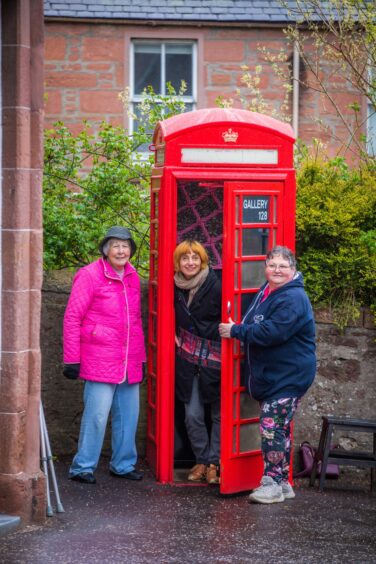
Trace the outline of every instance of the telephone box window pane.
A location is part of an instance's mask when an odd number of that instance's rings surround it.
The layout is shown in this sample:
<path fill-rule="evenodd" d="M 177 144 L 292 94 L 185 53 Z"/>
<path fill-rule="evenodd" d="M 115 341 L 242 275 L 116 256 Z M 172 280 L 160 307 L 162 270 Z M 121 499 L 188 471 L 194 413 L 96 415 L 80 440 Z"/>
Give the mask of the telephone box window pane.
<path fill-rule="evenodd" d="M 259 404 L 255 399 L 250 397 L 248 391 L 245 391 L 240 394 L 240 419 L 249 419 L 259 417 L 259 413 L 260 409 Z"/>
<path fill-rule="evenodd" d="M 157 289 L 155 285 L 153 286 L 151 286 L 152 294 L 152 307 L 154 312 L 157 312 Z"/>
<path fill-rule="evenodd" d="M 251 293 L 253 294 L 242 294 L 241 299 L 241 318 L 243 319 L 244 316 L 247 310 L 252 303 L 256 295 L 256 293 Z"/>
<path fill-rule="evenodd" d="M 232 450 L 235 455 L 237 452 L 237 431 L 238 427 L 236 425 L 233 429 L 233 448 Z"/>
<path fill-rule="evenodd" d="M 233 364 L 233 384 L 236 388 L 238 385 L 239 380 L 238 375 L 238 369 L 239 363 L 238 359 L 234 359 Z"/>
<path fill-rule="evenodd" d="M 151 436 L 154 437 L 155 435 L 155 427 L 156 429 L 155 420 L 155 411 L 156 410 L 152 409 L 150 410 L 149 411 L 149 425 L 150 423 L 149 431 Z"/>
<path fill-rule="evenodd" d="M 151 302 L 151 313 L 156 311 L 154 305 L 155 307 L 155 288 L 156 287 L 150 286 L 149 294 Z"/>
<path fill-rule="evenodd" d="M 234 287 L 237 291 L 239 289 L 238 286 L 238 274 L 239 264 L 240 263 L 236 262 L 234 264 Z"/>
<path fill-rule="evenodd" d="M 276 244 L 277 238 L 277 231 L 275 228 L 273 231 L 273 234 L 272 247 L 276 246 L 277 242 Z"/>
<path fill-rule="evenodd" d="M 157 290 L 155 285 L 154 289 L 153 306 L 155 312 L 157 312 L 158 301 Z"/>
<path fill-rule="evenodd" d="M 242 289 L 255 288 L 259 288 L 265 281 L 265 267 L 264 262 L 260 261 L 250 261 L 248 262 L 243 262 L 242 265 L 241 271 Z"/>
<path fill-rule="evenodd" d="M 153 193 L 156 190 L 160 189 L 161 181 L 161 177 L 152 177 L 151 182 L 151 187 Z"/>
<path fill-rule="evenodd" d="M 252 424 L 245 424 L 240 426 L 240 452 L 242 453 L 251 451 L 260 450 L 260 444 L 259 423 L 254 423 Z"/>
<path fill-rule="evenodd" d="M 151 377 L 150 379 L 151 385 L 151 396 L 150 400 L 153 405 L 157 404 L 156 403 L 156 382 L 155 378 Z"/>
<path fill-rule="evenodd" d="M 177 93 L 181 86 L 181 81 L 184 80 L 186 84 L 187 88 L 184 94 L 186 96 L 191 96 L 193 91 L 192 84 L 192 45 L 188 44 L 166 44 L 166 82 L 170 82 Z"/>
<path fill-rule="evenodd" d="M 141 94 L 146 87 L 151 86 L 156 93 L 161 93 L 161 44 L 146 44 L 139 45 L 135 44 L 134 51 L 134 90 L 135 94 Z"/>
<path fill-rule="evenodd" d="M 277 197 L 274 197 L 274 208 L 273 219 L 274 223 L 277 223 Z"/>
<path fill-rule="evenodd" d="M 153 316 L 152 327 L 152 338 L 155 343 L 157 340 L 157 317 L 155 316 Z"/>
<path fill-rule="evenodd" d="M 158 229 L 159 227 L 158 222 L 155 222 L 153 225 L 154 234 L 155 240 L 155 247 L 157 247 L 158 241 Z"/>
<path fill-rule="evenodd" d="M 243 224 L 246 223 L 258 224 L 261 223 L 270 223 L 270 196 L 261 196 L 247 195 L 242 197 L 243 219 Z"/>
<path fill-rule="evenodd" d="M 158 216 L 159 201 L 159 197 L 157 193 L 154 193 L 153 199 L 154 201 L 154 218 L 157 218 Z"/>
<path fill-rule="evenodd" d="M 240 256 L 239 249 L 239 231 L 237 228 L 235 231 L 235 257 L 239 257 Z"/>
<path fill-rule="evenodd" d="M 238 320 L 238 306 L 237 299 L 235 299 L 234 304 L 234 319 L 237 320 Z"/>
<path fill-rule="evenodd" d="M 157 279 L 158 269 L 158 260 L 156 256 L 152 254 L 151 259 L 151 268 L 153 276 L 153 280 L 155 280 Z"/>
<path fill-rule="evenodd" d="M 255 229 L 242 229 L 242 256 L 251 256 L 266 255 L 268 249 L 269 243 L 269 229 L 265 228 L 259 228 Z"/>
<path fill-rule="evenodd" d="M 239 196 L 236 196 L 235 201 L 235 222 L 238 223 L 240 222 L 239 215 Z"/>
<path fill-rule="evenodd" d="M 237 410 L 237 400 L 238 394 L 234 394 L 233 399 L 233 418 L 235 421 L 238 417 Z"/>

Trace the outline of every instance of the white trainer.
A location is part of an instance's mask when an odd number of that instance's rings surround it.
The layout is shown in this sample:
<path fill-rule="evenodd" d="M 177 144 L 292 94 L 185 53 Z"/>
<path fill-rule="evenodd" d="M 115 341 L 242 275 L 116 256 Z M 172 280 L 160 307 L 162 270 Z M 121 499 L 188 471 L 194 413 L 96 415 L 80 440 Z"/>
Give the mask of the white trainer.
<path fill-rule="evenodd" d="M 292 487 L 289 482 L 282 482 L 281 484 L 282 488 L 282 492 L 284 496 L 285 499 L 291 499 L 295 498 L 295 493 Z"/>
<path fill-rule="evenodd" d="M 256 489 L 250 494 L 249 499 L 250 502 L 269 504 L 274 503 L 283 502 L 285 498 L 282 490 L 282 486 L 278 484 L 269 476 L 263 476 L 261 482 L 261 486 Z"/>

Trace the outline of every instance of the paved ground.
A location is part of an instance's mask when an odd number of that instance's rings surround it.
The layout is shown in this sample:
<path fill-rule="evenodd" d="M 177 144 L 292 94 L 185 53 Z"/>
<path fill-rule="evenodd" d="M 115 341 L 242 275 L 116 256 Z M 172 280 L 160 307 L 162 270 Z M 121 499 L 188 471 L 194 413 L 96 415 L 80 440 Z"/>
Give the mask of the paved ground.
<path fill-rule="evenodd" d="M 376 496 L 368 493 L 368 470 L 361 470 L 362 474 L 340 476 L 340 480 L 328 482 L 324 494 L 309 488 L 306 480 L 300 480 L 296 486 L 296 499 L 268 506 L 249 504 L 245 495 L 221 497 L 216 487 L 196 486 L 170 486 L 157 484 L 147 468 L 143 482 L 131 482 L 108 476 L 107 461 L 103 460 L 97 474 L 98 484 L 92 487 L 67 480 L 67 463 L 62 461 L 56 464 L 60 491 L 65 513 L 48 518 L 45 526 L 31 526 L 8 534 L 0 539 L 0 564 L 37 564 L 106 563 L 110 564 L 175 563 L 275 563 L 376 563 Z M 366 482 L 358 479 L 366 476 Z"/>

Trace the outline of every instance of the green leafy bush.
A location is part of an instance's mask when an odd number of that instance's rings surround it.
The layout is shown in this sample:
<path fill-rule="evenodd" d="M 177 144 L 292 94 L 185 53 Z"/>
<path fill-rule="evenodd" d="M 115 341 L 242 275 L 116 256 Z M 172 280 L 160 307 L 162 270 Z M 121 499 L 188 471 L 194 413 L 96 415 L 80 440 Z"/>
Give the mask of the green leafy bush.
<path fill-rule="evenodd" d="M 43 194 L 44 232 L 44 268 L 48 270 L 79 267 L 98 257 L 98 244 L 107 228 L 117 224 L 130 227 L 139 248 L 133 262 L 142 275 L 146 275 L 149 263 L 149 194 L 150 178 L 153 155 L 139 154 L 137 149 L 151 142 L 154 125 L 159 120 L 184 111 L 184 103 L 180 100 L 185 87 L 183 83 L 178 95 L 168 84 L 168 96 L 156 95 L 150 87 L 145 92 L 139 108 L 140 114 L 137 120 L 137 130 L 131 135 L 121 127 L 115 127 L 105 122 L 94 128 L 84 121 L 81 133 L 75 135 L 62 122 L 58 122 L 54 128 L 45 132 Z M 126 91 L 121 96 L 126 108 L 128 101 Z"/>
<path fill-rule="evenodd" d="M 313 303 L 330 306 L 339 325 L 344 327 L 350 319 L 356 318 L 360 306 L 372 306 L 375 302 L 376 286 L 374 268 L 376 253 L 375 223 L 376 217 L 376 175 L 372 168 L 349 169 L 344 160 L 340 158 L 324 161 L 306 154 L 298 165 L 297 182 L 297 253 L 300 269 L 304 272 L 306 288 Z"/>
<path fill-rule="evenodd" d="M 78 135 L 73 135 L 65 125 L 59 122 L 54 129 L 46 132 L 45 143 L 44 195 L 43 201 L 45 250 L 44 263 L 46 269 L 57 269 L 67 267 L 76 267 L 87 263 L 98 255 L 97 247 L 106 227 L 119 223 L 132 228 L 135 239 L 140 244 L 148 231 L 148 193 L 150 170 L 151 166 L 150 161 L 141 161 L 134 153 L 134 142 L 123 129 L 103 123 L 95 134 L 91 132 L 90 127 L 87 123 Z M 138 266 L 145 267 L 147 263 L 147 249 L 140 245 L 137 258 Z"/>

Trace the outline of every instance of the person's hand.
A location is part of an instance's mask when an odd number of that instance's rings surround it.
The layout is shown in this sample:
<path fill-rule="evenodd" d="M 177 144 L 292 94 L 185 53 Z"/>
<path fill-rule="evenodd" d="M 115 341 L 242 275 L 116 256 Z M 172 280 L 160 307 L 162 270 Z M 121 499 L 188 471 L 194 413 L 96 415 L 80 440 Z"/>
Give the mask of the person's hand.
<path fill-rule="evenodd" d="M 175 335 L 175 342 L 178 347 L 181 347 L 181 340 L 177 337 L 179 336 Z"/>
<path fill-rule="evenodd" d="M 79 363 L 77 364 L 64 364 L 63 373 L 63 374 L 66 378 L 71 379 L 73 380 L 78 379 L 80 370 L 80 365 Z"/>
<path fill-rule="evenodd" d="M 231 338 L 231 329 L 234 324 L 234 323 L 230 317 L 228 323 L 220 323 L 219 326 L 219 333 L 222 338 Z"/>

